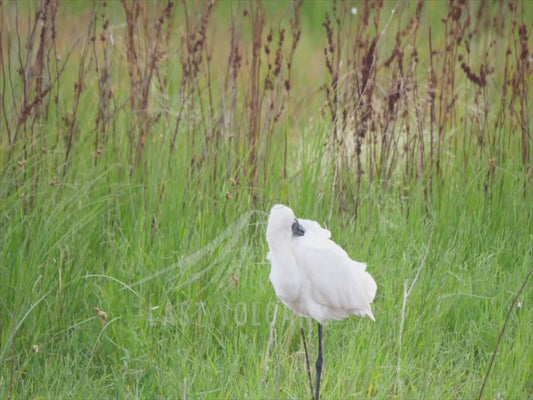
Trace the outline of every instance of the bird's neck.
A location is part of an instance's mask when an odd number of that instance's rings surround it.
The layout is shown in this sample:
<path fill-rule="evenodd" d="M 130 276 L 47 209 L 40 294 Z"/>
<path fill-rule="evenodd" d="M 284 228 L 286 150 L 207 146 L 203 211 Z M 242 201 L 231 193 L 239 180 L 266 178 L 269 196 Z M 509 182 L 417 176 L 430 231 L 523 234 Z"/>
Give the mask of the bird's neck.
<path fill-rule="evenodd" d="M 267 236 L 267 241 L 270 249 L 272 253 L 289 252 L 291 251 L 291 239 L 290 235 L 273 233 L 269 233 Z"/>

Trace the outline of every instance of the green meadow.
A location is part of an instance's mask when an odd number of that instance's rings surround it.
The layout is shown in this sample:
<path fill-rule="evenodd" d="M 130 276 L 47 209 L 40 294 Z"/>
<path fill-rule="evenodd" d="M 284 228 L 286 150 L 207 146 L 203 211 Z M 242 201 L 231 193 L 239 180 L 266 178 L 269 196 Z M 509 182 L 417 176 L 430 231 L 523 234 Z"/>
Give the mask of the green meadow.
<path fill-rule="evenodd" d="M 379 288 L 372 306 L 376 321 L 354 317 L 326 324 L 322 396 L 326 399 L 533 399 L 533 129 L 531 97 L 533 86 L 532 5 L 527 1 L 396 1 L 187 1 L 170 3 L 153 1 L 71 2 L 0 1 L 0 399 L 311 399 L 300 327 L 305 329 L 311 360 L 318 354 L 315 323 L 298 316 L 278 301 L 270 283 L 265 232 L 270 207 L 279 202 L 290 206 L 297 216 L 318 220 L 354 260 L 365 261 Z"/>

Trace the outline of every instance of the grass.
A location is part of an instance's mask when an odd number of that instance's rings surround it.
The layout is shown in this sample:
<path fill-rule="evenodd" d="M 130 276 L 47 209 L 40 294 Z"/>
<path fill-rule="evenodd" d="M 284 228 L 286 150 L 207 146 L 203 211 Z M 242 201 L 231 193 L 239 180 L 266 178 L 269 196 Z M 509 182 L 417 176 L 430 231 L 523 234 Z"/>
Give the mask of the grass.
<path fill-rule="evenodd" d="M 163 3 L 149 11 L 136 2 L 92 4 L 96 9 L 61 4 L 56 19 L 52 2 L 2 3 L 2 105 L 0 160 L 0 397 L 43 399 L 79 398 L 298 399 L 309 396 L 300 326 L 304 326 L 313 359 L 317 351 L 314 325 L 280 305 L 273 325 L 277 299 L 270 284 L 264 232 L 271 204 L 286 202 L 300 215 L 322 222 L 354 259 L 366 261 L 379 287 L 373 308 L 376 321 L 354 318 L 326 324 L 324 398 L 528 398 L 533 396 L 532 282 L 512 304 L 533 269 L 533 207 L 530 110 L 531 66 L 520 55 L 532 55 L 520 27 L 530 33 L 530 9 L 517 0 L 495 21 L 506 22 L 503 35 L 482 26 L 500 11 L 477 15 L 477 4 L 459 7 L 460 18 L 440 21 L 454 7 L 428 2 L 417 19 L 416 4 L 404 4 L 388 17 L 394 3 L 372 6 L 368 22 L 350 19 L 351 4 L 341 1 L 319 13 L 310 2 L 285 8 L 268 3 L 196 4 L 175 4 L 170 12 Z M 387 68 L 384 64 L 395 49 L 418 48 L 420 66 L 397 53 Z M 469 31 L 458 32 L 467 16 L 481 23 L 465 48 Z M 331 59 L 342 58 L 345 64 L 327 66 L 324 48 L 334 43 Z M 475 82 L 483 65 L 492 69 L 484 86 Z M 32 40 L 31 28 L 36 9 L 42 10 L 40 23 Z M 433 54 L 426 40 L 429 22 L 432 26 Z M 125 15 L 127 7 L 140 7 L 138 17 Z M 496 350 L 496 356 L 482 394 L 482 385 Z M 374 3 L 360 2 L 357 16 Z M 326 27 L 325 10 L 331 17 L 330 36 Z M 364 91 L 354 90 L 365 75 Z M 371 40 L 382 31 L 374 51 Z M 39 45 L 48 56 L 39 61 Z"/>

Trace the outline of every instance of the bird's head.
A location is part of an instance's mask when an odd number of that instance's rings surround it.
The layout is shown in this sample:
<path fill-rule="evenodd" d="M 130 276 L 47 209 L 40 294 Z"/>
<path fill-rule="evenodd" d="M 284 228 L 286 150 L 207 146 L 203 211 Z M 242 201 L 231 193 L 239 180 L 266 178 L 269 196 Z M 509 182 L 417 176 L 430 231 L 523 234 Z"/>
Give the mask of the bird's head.
<path fill-rule="evenodd" d="M 278 237 L 286 237 L 291 235 L 298 236 L 302 236 L 304 233 L 304 229 L 298 222 L 291 208 L 280 204 L 277 204 L 272 207 L 268 222 L 267 233 L 267 238 L 269 241 Z"/>

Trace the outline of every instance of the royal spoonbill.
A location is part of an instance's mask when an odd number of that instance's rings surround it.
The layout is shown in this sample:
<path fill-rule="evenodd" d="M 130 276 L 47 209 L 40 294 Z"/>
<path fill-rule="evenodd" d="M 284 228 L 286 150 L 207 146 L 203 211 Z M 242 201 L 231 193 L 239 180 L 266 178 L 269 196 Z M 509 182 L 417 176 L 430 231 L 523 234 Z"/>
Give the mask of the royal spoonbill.
<path fill-rule="evenodd" d="M 316 363 L 316 376 L 315 399 L 319 399 L 324 348 L 323 347 L 324 323 L 328 320 L 340 320 L 352 315 L 374 319 L 370 304 L 374 299 L 377 288 L 376 282 L 366 270 L 366 264 L 352 260 L 344 249 L 331 240 L 331 232 L 321 227 L 317 221 L 296 218 L 291 208 L 278 204 L 271 209 L 266 233 L 269 250 L 268 257 L 271 263 L 270 280 L 279 299 L 297 314 L 315 319 L 318 323 L 319 354 Z"/>

